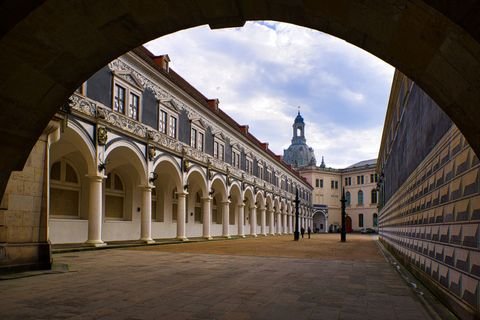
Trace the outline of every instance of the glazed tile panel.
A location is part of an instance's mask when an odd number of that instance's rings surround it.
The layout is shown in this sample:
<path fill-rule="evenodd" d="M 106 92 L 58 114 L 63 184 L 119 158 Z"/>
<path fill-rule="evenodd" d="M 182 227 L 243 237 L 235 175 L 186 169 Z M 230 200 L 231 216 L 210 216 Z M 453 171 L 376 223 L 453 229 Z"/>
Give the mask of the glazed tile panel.
<path fill-rule="evenodd" d="M 426 274 L 437 284 L 478 311 L 480 306 L 479 301 L 480 259 L 479 227 L 480 217 L 480 167 L 478 158 L 454 125 L 444 136 L 424 160 L 414 171 L 402 186 L 389 200 L 380 212 L 380 237 L 420 270 Z"/>

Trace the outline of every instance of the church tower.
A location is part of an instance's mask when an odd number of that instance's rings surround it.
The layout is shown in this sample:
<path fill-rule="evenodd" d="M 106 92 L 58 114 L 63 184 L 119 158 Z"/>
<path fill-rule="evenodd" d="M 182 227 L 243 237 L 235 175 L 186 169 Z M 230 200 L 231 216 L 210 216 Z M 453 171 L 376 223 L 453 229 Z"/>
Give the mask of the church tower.
<path fill-rule="evenodd" d="M 297 116 L 292 127 L 293 127 L 293 134 L 291 142 L 293 144 L 306 144 L 306 141 L 304 133 L 305 125 L 303 118 L 300 114 L 300 110 Z"/>
<path fill-rule="evenodd" d="M 286 163 L 291 165 L 295 168 L 299 168 L 309 166 L 316 166 L 316 161 L 313 148 L 309 147 L 306 143 L 305 132 L 305 125 L 304 120 L 299 111 L 295 119 L 292 127 L 293 129 L 293 133 L 291 141 L 291 144 L 288 149 L 284 150 L 284 154 L 283 159 Z"/>

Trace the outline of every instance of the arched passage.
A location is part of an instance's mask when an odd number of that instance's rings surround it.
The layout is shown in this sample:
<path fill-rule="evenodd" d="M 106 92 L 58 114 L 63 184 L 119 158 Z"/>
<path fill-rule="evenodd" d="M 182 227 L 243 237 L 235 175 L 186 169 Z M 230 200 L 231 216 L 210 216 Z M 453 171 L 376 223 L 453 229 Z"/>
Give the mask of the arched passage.
<path fill-rule="evenodd" d="M 3 167 L 0 171 L 0 195 L 3 193 L 11 171 L 21 169 L 33 145 L 52 116 L 82 82 L 112 59 L 154 38 L 188 28 L 208 24 L 213 28 L 240 26 L 247 20 L 273 20 L 292 23 L 325 32 L 343 39 L 375 55 L 396 67 L 423 88 L 456 123 L 476 153 L 480 154 L 480 128 L 476 122 L 480 115 L 477 103 L 480 99 L 480 71 L 480 34 L 475 20 L 480 11 L 476 0 L 460 6 L 452 6 L 443 1 L 413 0 L 403 2 L 373 1 L 282 1 L 268 0 L 256 1 L 240 0 L 233 2 L 203 1 L 199 5 L 185 6 L 173 0 L 153 2 L 116 1 L 114 5 L 104 2 L 78 2 L 53 1 L 25 4 L 11 0 L 8 9 L 0 13 L 4 26 L 0 41 L 0 66 L 3 76 L 0 88 L 0 119 L 16 119 L 16 121 L 2 120 L 0 133 L 6 143 L 0 144 L 0 151 L 4 156 Z"/>
<path fill-rule="evenodd" d="M 240 236 L 244 236 L 243 221 L 243 199 L 239 184 L 234 182 L 229 188 L 230 189 L 229 194 L 229 198 L 228 196 L 230 202 L 229 207 L 229 214 L 230 234 L 236 234 Z"/>
<path fill-rule="evenodd" d="M 106 166 L 105 173 L 106 177 L 103 181 L 103 214 L 104 220 L 102 230 L 102 239 L 107 241 L 115 239 L 126 240 L 140 238 L 141 228 L 141 211 L 143 207 L 142 198 L 143 194 L 143 190 L 141 186 L 145 186 L 147 182 L 146 164 L 142 154 L 135 145 L 125 141 L 117 141 L 108 146 L 105 152 L 105 160 Z M 140 207 L 140 211 L 136 209 Z"/>
<path fill-rule="evenodd" d="M 226 187 L 225 182 L 222 177 L 219 175 L 214 177 L 211 183 L 211 188 L 209 192 L 211 196 L 212 200 L 211 206 L 212 210 L 212 234 L 222 234 L 225 236 L 229 235 L 228 231 L 229 217 L 226 213 L 228 213 L 228 208 L 225 206 L 228 205 L 228 200 L 227 191 Z"/>
<path fill-rule="evenodd" d="M 199 237 L 203 235 L 209 238 L 210 229 L 209 229 L 211 221 L 210 201 L 209 192 L 207 189 L 207 183 L 203 169 L 197 166 L 193 166 L 189 171 L 187 177 L 188 193 L 186 201 L 186 228 L 187 236 Z M 203 229 L 208 224 L 208 230 Z M 205 230 L 209 234 L 205 235 Z"/>
<path fill-rule="evenodd" d="M 59 141 L 51 145 L 49 152 L 49 185 L 50 187 L 48 195 L 49 207 L 49 240 L 53 243 L 78 242 L 81 243 L 87 241 L 88 233 L 88 228 L 90 192 L 90 187 L 88 175 L 95 171 L 94 160 L 94 151 L 92 143 L 87 134 L 78 127 L 72 125 L 65 129 Z M 74 223 L 75 228 L 67 228 L 66 225 Z"/>
<path fill-rule="evenodd" d="M 316 233 L 324 233 L 328 232 L 328 216 L 327 209 L 315 209 L 313 215 L 313 232 Z"/>
<path fill-rule="evenodd" d="M 183 187 L 181 183 L 181 174 L 178 162 L 170 156 L 162 156 L 154 164 L 154 171 L 157 175 L 157 179 L 153 181 L 154 188 L 152 190 L 152 238 L 173 238 L 177 236 L 177 228 L 176 224 L 177 220 L 178 202 L 178 197 L 177 192 L 183 190 Z"/>

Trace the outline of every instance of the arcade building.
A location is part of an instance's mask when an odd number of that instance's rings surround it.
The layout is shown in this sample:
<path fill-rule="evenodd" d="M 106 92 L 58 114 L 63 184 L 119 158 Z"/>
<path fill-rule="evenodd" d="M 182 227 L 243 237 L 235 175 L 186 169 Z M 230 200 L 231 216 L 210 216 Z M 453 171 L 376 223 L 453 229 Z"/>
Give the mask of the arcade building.
<path fill-rule="evenodd" d="M 218 99 L 208 99 L 170 68 L 168 55 L 155 56 L 142 46 L 112 61 L 88 79 L 70 98 L 69 102 L 60 108 L 35 146 L 23 171 L 12 173 L 2 205 L 12 214 L 37 214 L 44 225 L 35 230 L 24 230 L 26 237 L 40 238 L 37 246 L 52 244 L 79 243 L 94 246 L 102 246 L 111 241 L 140 240 L 148 244 L 163 238 L 175 238 L 183 240 L 194 238 L 261 236 L 294 233 L 295 195 L 299 195 L 300 227 L 313 226 L 312 213 L 312 188 L 307 181 L 268 148 L 268 143 L 261 142 L 249 132 L 248 125 L 240 125 L 220 109 Z M 27 264 L 20 256 L 15 265 Z"/>

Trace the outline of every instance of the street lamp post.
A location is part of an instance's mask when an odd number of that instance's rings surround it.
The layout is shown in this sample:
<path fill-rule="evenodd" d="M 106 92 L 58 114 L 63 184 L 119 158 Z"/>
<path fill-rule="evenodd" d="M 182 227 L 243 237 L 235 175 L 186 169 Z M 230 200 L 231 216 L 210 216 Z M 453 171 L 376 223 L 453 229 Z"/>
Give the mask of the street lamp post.
<path fill-rule="evenodd" d="M 341 203 L 341 242 L 345 242 L 346 240 L 346 203 L 345 194 L 345 190 L 343 187 L 342 196 L 342 197 L 340 201 Z"/>
<path fill-rule="evenodd" d="M 295 206 L 295 224 L 294 237 L 294 241 L 298 241 L 299 239 L 299 202 L 300 202 L 298 193 L 298 189 L 296 189 Z"/>

